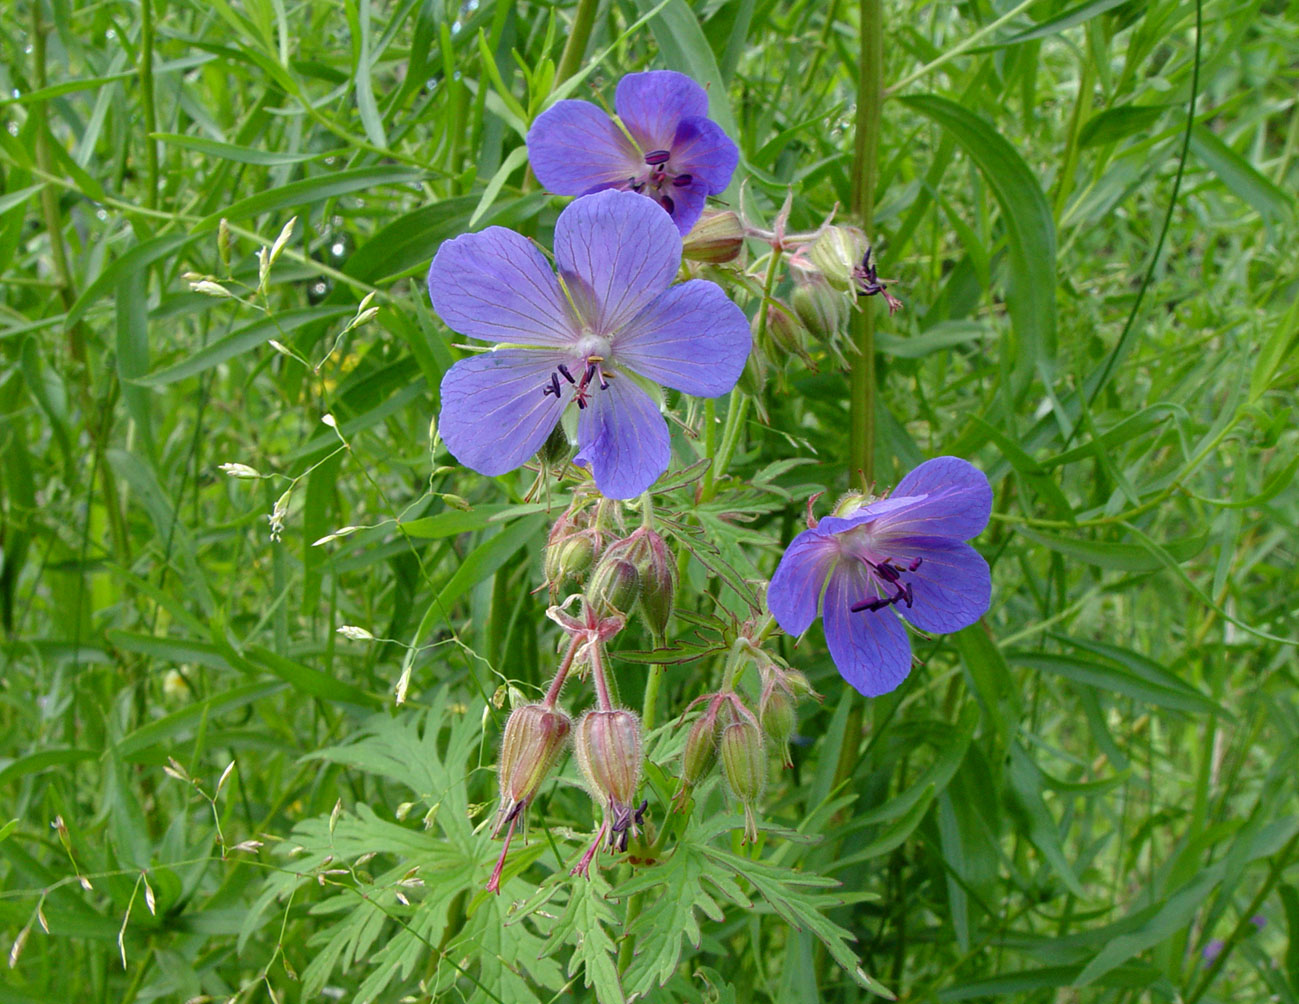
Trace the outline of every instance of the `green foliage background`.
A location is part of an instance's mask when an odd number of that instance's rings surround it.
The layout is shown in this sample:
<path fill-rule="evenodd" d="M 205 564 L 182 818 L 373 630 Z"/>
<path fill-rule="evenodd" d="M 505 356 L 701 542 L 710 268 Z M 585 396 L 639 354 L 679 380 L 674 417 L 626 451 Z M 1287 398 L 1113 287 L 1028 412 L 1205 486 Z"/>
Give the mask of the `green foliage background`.
<path fill-rule="evenodd" d="M 772 774 L 757 848 L 739 845 L 733 804 L 710 785 L 664 861 L 607 866 L 590 884 L 566 876 L 593 820 L 570 763 L 533 810 L 531 841 L 512 852 L 504 896 L 485 895 L 502 685 L 535 695 L 554 666 L 540 566 L 547 504 L 523 504 L 529 472 L 488 481 L 429 451 L 440 374 L 462 353 L 430 311 L 422 278 L 441 240 L 494 222 L 547 240 L 559 205 L 527 177 L 521 136 L 550 97 L 577 9 L 569 3 L 18 0 L 0 13 L 0 540 L 4 670 L 0 682 L 0 924 L 10 955 L 0 1001 L 490 1000 L 849 1001 L 880 985 L 909 1001 L 1299 999 L 1296 637 L 1295 214 L 1299 17 L 1280 0 L 884 3 L 884 84 L 873 239 L 907 309 L 877 321 L 875 479 L 888 486 L 925 456 L 959 454 L 986 469 L 997 493 L 993 524 L 977 543 L 994 567 L 994 605 L 981 625 L 918 646 L 921 665 L 895 694 L 867 703 L 842 685 L 816 634 L 780 649 L 827 698 L 803 709 L 793 771 Z M 599 2 L 571 94 L 609 93 L 623 72 L 661 66 L 693 74 L 743 151 L 729 203 L 765 225 L 792 189 L 791 228 L 806 230 L 850 204 L 862 15 L 851 2 Z M 817 345 L 815 371 L 793 359 L 773 369 L 714 500 L 695 509 L 692 483 L 658 496 L 665 513 L 691 512 L 706 534 L 686 557 L 675 639 L 700 659 L 667 669 L 645 793 L 656 825 L 667 825 L 679 710 L 719 677 L 716 637 L 798 528 L 807 495 L 849 487 L 849 376 Z M 629 657 L 616 668 L 625 701 L 638 706 L 648 668 Z M 256 256 L 297 217 L 262 294 Z M 188 272 L 221 281 L 245 302 L 191 292 Z M 717 445 L 673 433 L 680 469 Z M 281 540 L 269 540 L 267 516 L 289 488 Z M 217 255 L 221 219 L 233 235 L 229 271 Z M 230 461 L 266 475 L 238 481 L 217 470 Z M 379 314 L 347 329 L 368 293 Z M 358 642 L 335 632 L 347 624 L 383 640 Z"/>

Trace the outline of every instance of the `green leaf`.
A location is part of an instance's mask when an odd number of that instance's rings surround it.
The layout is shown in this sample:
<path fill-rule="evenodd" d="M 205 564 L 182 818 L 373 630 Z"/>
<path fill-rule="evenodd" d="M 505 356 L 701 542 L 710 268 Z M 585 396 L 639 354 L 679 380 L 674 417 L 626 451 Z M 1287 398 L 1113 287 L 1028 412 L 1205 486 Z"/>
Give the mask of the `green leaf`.
<path fill-rule="evenodd" d="M 380 166 L 342 170 L 286 184 L 238 201 L 194 224 L 190 232 L 196 235 L 215 229 L 223 217 L 233 220 L 257 216 L 288 208 L 304 207 L 352 193 L 371 190 L 387 185 L 413 185 L 422 180 L 427 173 L 414 168 L 395 166 Z"/>
<path fill-rule="evenodd" d="M 73 748 L 61 748 L 43 750 L 13 759 L 0 769 L 0 786 L 12 780 L 20 779 L 55 766 L 65 766 L 96 759 L 100 756 L 98 751 Z M 12 830 L 13 824 L 6 824 L 6 832 Z"/>
<path fill-rule="evenodd" d="M 585 985 L 594 988 L 599 1004 L 625 1004 L 626 998 L 620 981 L 617 963 L 617 945 L 608 931 L 617 928 L 619 922 L 609 899 L 610 885 L 602 872 L 596 867 L 588 878 L 554 876 L 551 881 L 564 883 L 570 895 L 563 913 L 550 931 L 543 953 L 549 956 L 564 942 L 572 942 L 573 950 L 568 967 L 568 975 L 574 978 L 581 967 Z"/>
<path fill-rule="evenodd" d="M 110 290 L 115 289 L 124 277 L 136 272 L 142 272 L 155 262 L 169 258 L 176 252 L 196 239 L 193 234 L 171 234 L 150 239 L 136 245 L 106 268 L 96 278 L 78 297 L 69 310 L 64 322 L 66 328 L 70 329 L 83 317 L 87 309 Z"/>
<path fill-rule="evenodd" d="M 147 386 L 161 387 L 199 374 L 272 339 L 282 340 L 289 333 L 315 323 L 326 323 L 342 316 L 353 314 L 356 308 L 349 306 L 322 307 L 301 308 L 262 318 L 234 331 L 203 348 L 186 356 L 183 361 L 141 377 L 136 382 Z"/>
<path fill-rule="evenodd" d="M 1050 206 L 1035 175 L 1015 148 L 987 122 L 953 101 L 933 95 L 903 96 L 900 100 L 944 128 L 976 164 L 992 190 L 1004 218 L 1010 254 L 1010 274 L 1006 302 L 1017 341 L 1013 382 L 1017 394 L 1023 391 L 1036 370 L 1049 381 L 1056 357 L 1056 234 Z"/>
<path fill-rule="evenodd" d="M 1018 534 L 1040 545 L 1074 560 L 1103 569 L 1133 573 L 1146 573 L 1159 571 L 1165 567 L 1164 561 L 1143 544 L 1132 544 L 1096 541 L 1058 536 L 1021 526 L 1015 528 Z M 1175 562 L 1186 562 L 1202 551 L 1208 543 L 1210 535 L 1206 534 L 1165 542 L 1162 546 Z"/>
<path fill-rule="evenodd" d="M 1091 117 L 1079 131 L 1078 144 L 1082 149 L 1108 144 L 1135 135 L 1145 135 L 1169 109 L 1169 105 L 1148 105 L 1122 104 L 1104 110 Z"/>
<path fill-rule="evenodd" d="M 419 539 L 439 539 L 483 528 L 494 522 L 496 517 L 505 512 L 519 514 L 519 507 L 505 504 L 476 505 L 471 511 L 449 508 L 438 514 L 401 523 L 401 530 L 409 536 Z M 545 506 L 540 503 L 527 508 L 537 512 L 543 511 Z"/>
<path fill-rule="evenodd" d="M 315 152 L 279 152 L 250 148 L 200 137 L 171 133 L 152 133 L 150 138 L 184 149 L 192 150 L 219 161 L 226 160 L 252 165 L 269 167 L 295 164 L 339 156 L 347 151 L 337 149 Z"/>
<path fill-rule="evenodd" d="M 1206 127 L 1196 124 L 1191 133 L 1191 149 L 1218 177 L 1231 192 L 1256 210 L 1269 225 L 1293 219 L 1294 198 L 1263 175 L 1240 155 Z"/>

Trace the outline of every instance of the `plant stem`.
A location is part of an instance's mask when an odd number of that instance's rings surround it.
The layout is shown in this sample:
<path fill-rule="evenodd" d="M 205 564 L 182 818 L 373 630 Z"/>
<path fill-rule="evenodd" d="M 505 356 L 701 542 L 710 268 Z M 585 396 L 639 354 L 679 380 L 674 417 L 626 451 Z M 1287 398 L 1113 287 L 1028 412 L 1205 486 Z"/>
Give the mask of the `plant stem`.
<path fill-rule="evenodd" d="M 548 709 L 553 709 L 557 701 L 573 662 L 578 648 L 581 642 L 581 635 L 576 635 L 571 638 L 569 646 L 543 700 L 543 705 Z"/>
<path fill-rule="evenodd" d="M 556 70 L 554 85 L 558 86 L 574 74 L 577 70 L 585 53 L 599 5 L 599 0 L 578 0 L 571 29 Z"/>
<path fill-rule="evenodd" d="M 145 143 L 147 174 L 148 179 L 145 196 L 145 205 L 151 209 L 156 208 L 159 173 L 159 164 L 157 144 L 153 137 L 157 130 L 152 67 L 153 63 L 153 0 L 141 0 L 140 64 L 139 69 L 145 131 Z"/>
<path fill-rule="evenodd" d="M 883 23 L 882 0 L 859 0 L 861 41 L 858 70 L 857 112 L 853 172 L 852 213 L 869 238 L 872 233 L 883 88 Z M 854 314 L 853 334 L 856 356 L 852 361 L 850 385 L 849 481 L 859 475 L 867 488 L 874 478 L 875 401 L 874 311 L 868 307 Z"/>
<path fill-rule="evenodd" d="M 593 639 L 590 643 L 590 656 L 591 672 L 597 694 L 597 705 L 600 710 L 613 710 L 613 705 L 611 700 L 605 673 L 603 642 Z"/>

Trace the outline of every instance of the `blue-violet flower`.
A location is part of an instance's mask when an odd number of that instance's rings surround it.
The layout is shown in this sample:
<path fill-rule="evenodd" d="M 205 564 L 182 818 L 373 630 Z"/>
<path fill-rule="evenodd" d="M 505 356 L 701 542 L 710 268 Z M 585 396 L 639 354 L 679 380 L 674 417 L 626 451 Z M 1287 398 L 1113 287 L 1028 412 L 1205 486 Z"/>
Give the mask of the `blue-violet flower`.
<path fill-rule="evenodd" d="M 739 159 L 736 144 L 708 117 L 708 98 L 704 89 L 686 75 L 671 71 L 650 71 L 625 75 L 616 87 L 614 107 L 622 128 L 591 102 L 570 99 L 557 102 L 535 120 L 526 139 L 532 170 L 541 184 L 555 194 L 580 196 L 612 188 L 634 191 L 651 198 L 666 210 L 682 235 L 687 234 L 701 214 L 707 196 L 720 194 L 728 185 Z"/>
<path fill-rule="evenodd" d="M 638 496 L 669 466 L 669 432 L 655 400 L 638 384 L 652 381 L 696 396 L 715 397 L 732 390 L 744 367 L 752 342 L 746 317 L 715 283 L 699 279 L 672 285 L 682 258 L 682 241 L 670 219 L 642 197 L 613 190 L 574 201 L 558 216 L 553 239 L 558 278 L 539 250 L 514 231 L 494 226 L 444 242 L 431 264 L 428 281 L 433 308 L 454 332 L 500 344 L 493 350 L 457 362 L 442 379 L 439 431 L 450 452 L 463 464 L 492 477 L 517 468 L 542 446 L 570 402 L 579 407 L 577 463 L 590 467 L 597 487 L 608 497 L 624 499 Z"/>
<path fill-rule="evenodd" d="M 951 632 L 975 623 L 989 607 L 991 584 L 988 564 L 966 541 L 984 530 L 991 512 L 992 492 L 984 473 L 955 457 L 941 457 L 925 462 L 903 478 L 889 498 L 852 500 L 796 537 L 785 552 L 768 588 L 768 608 L 784 631 L 795 636 L 809 629 L 820 605 L 829 652 L 844 679 L 866 697 L 877 696 L 895 689 L 907 676 L 911 661 L 909 637 L 897 614 L 924 632 Z"/>

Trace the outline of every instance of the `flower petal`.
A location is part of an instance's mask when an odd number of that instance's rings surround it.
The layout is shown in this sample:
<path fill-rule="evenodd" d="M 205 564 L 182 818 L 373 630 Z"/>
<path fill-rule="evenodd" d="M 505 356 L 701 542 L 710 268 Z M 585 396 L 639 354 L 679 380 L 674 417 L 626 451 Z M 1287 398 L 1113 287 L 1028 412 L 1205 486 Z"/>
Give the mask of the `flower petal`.
<path fill-rule="evenodd" d="M 697 396 L 714 397 L 730 391 L 742 373 L 751 348 L 751 333 L 746 317 L 717 284 L 706 280 L 691 280 L 669 288 L 622 328 L 614 340 L 613 354 L 615 362 L 629 366 L 638 373 L 661 384 Z"/>
<path fill-rule="evenodd" d="M 649 198 L 668 212 L 679 234 L 684 238 L 700 217 L 706 204 L 707 196 L 706 186 L 701 181 L 692 181 L 689 185 L 681 187 L 668 185 L 661 189 L 645 188 L 640 194 Z"/>
<path fill-rule="evenodd" d="M 704 184 L 709 195 L 718 195 L 726 189 L 738 163 L 739 153 L 737 146 L 719 125 L 706 118 L 686 118 L 679 123 L 671 150 L 673 170 L 678 174 L 685 173 Z"/>
<path fill-rule="evenodd" d="M 873 697 L 892 691 L 907 677 L 911 661 L 910 642 L 904 627 L 891 608 L 853 613 L 850 606 L 877 593 L 864 564 L 846 561 L 837 566 L 829 581 L 824 598 L 823 619 L 827 643 L 832 657 L 842 677 L 864 696 Z"/>
<path fill-rule="evenodd" d="M 609 381 L 609 388 L 595 391 L 588 406 L 581 412 L 578 427 L 579 452 L 574 461 L 591 467 L 597 488 L 607 497 L 619 499 L 635 498 L 645 490 L 667 469 L 670 459 L 669 437 L 665 421 L 651 398 L 628 378 L 624 376 Z"/>
<path fill-rule="evenodd" d="M 784 553 L 768 585 L 767 596 L 768 609 L 783 630 L 794 637 L 802 634 L 816 618 L 821 594 L 837 556 L 837 550 L 832 539 L 813 530 L 806 530 L 795 537 Z"/>
<path fill-rule="evenodd" d="M 902 479 L 894 490 L 894 496 L 926 496 L 910 506 L 900 508 L 888 514 L 885 522 L 881 522 L 880 530 L 891 536 L 919 535 L 967 540 L 980 534 L 987 525 L 992 505 L 992 492 L 986 476 L 978 468 L 957 457 L 938 457 L 921 464 Z"/>
<path fill-rule="evenodd" d="M 499 476 L 520 466 L 539 449 L 560 418 L 563 406 L 559 398 L 541 393 L 560 357 L 553 353 L 514 349 L 504 349 L 476 355 L 455 363 L 441 382 L 441 411 L 437 429 L 448 448 L 459 462 L 486 476 Z"/>
<path fill-rule="evenodd" d="M 952 632 L 974 624 L 989 608 L 991 588 L 990 570 L 985 560 L 974 548 L 963 542 L 942 538 L 916 538 L 900 543 L 908 559 L 921 558 L 922 562 L 915 572 L 903 572 L 903 582 L 911 584 L 914 598 L 910 609 L 900 604 L 897 611 L 919 629 L 937 633 Z"/>
<path fill-rule="evenodd" d="M 556 223 L 554 240 L 555 260 L 584 321 L 599 334 L 611 335 L 670 285 L 681 263 L 682 241 L 670 218 L 644 198 L 631 192 L 606 191 L 579 199 L 564 209 Z"/>
<path fill-rule="evenodd" d="M 545 257 L 524 237 L 503 227 L 490 227 L 476 233 L 465 234 L 441 244 L 429 270 L 428 285 L 433 308 L 447 326 L 461 334 L 489 341 L 535 345 L 566 346 L 577 340 L 570 309 Z"/>
<path fill-rule="evenodd" d="M 708 113 L 708 97 L 703 88 L 688 76 L 674 71 L 649 71 L 625 75 L 617 85 L 614 104 L 617 114 L 645 152 L 670 149 L 680 120 L 689 117 L 706 117 Z"/>
<path fill-rule="evenodd" d="M 626 136 L 602 109 L 589 102 L 569 99 L 559 101 L 537 117 L 526 137 L 530 165 L 539 182 L 549 191 L 563 195 L 582 195 L 599 188 L 622 183 L 645 169 L 640 156 Z"/>

